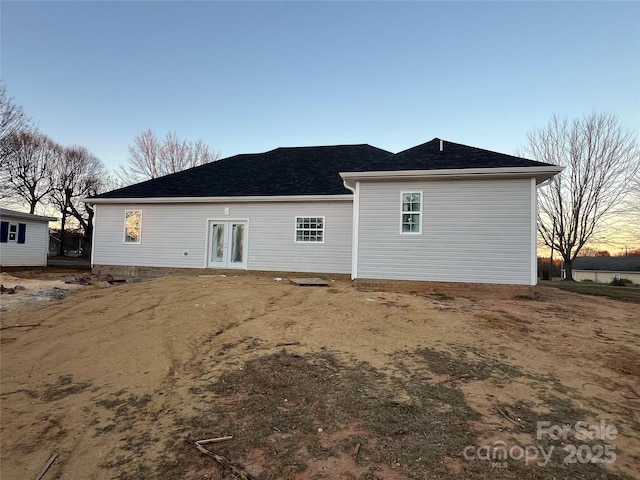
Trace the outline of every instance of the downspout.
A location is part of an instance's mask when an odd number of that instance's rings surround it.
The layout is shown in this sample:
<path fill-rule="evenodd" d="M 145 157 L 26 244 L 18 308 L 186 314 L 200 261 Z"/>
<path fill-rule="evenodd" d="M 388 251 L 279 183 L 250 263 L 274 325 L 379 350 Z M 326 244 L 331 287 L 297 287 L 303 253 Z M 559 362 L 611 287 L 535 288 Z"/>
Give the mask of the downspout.
<path fill-rule="evenodd" d="M 356 188 L 351 186 L 346 182 L 348 181 L 347 179 L 343 179 L 343 186 L 347 189 L 351 191 L 351 192 L 355 194 Z"/>
<path fill-rule="evenodd" d="M 352 211 L 353 215 L 352 222 L 352 255 L 351 278 L 352 280 L 357 278 L 358 262 L 358 252 L 359 230 L 359 181 L 356 181 L 354 187 L 348 184 L 347 180 L 343 179 L 343 186 L 353 193 Z"/>
<path fill-rule="evenodd" d="M 98 216 L 97 209 L 97 204 L 93 204 L 94 209 L 93 226 L 91 242 L 91 255 L 90 262 L 92 271 L 94 267 L 94 257 L 96 244 L 95 241 L 97 221 L 96 221 Z"/>
<path fill-rule="evenodd" d="M 530 240 L 530 269 L 531 273 L 530 280 L 530 285 L 534 287 L 537 283 L 538 272 L 537 271 L 537 190 L 535 177 L 531 177 L 530 193 L 531 197 L 530 214 L 531 235 Z"/>
<path fill-rule="evenodd" d="M 48 265 L 48 261 L 50 245 L 50 236 L 49 221 L 47 221 L 46 226 L 46 239 L 47 237 L 46 245 L 46 249 L 44 259 L 44 266 L 47 267 Z"/>

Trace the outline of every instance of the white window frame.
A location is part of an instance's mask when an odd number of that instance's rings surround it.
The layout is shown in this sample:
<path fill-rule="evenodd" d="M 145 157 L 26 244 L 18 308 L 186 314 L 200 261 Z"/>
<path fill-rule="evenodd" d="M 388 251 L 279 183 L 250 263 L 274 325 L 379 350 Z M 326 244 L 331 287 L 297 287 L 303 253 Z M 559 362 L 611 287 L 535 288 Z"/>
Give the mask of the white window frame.
<path fill-rule="evenodd" d="M 300 215 L 296 215 L 294 219 L 294 242 L 298 244 L 322 244 L 325 242 L 326 230 L 326 221 L 325 216 Z M 298 240 L 298 231 L 322 231 L 322 241 Z M 316 219 L 322 219 L 322 229 L 314 228 L 316 229 L 306 228 L 298 228 L 298 220 L 301 219 Z"/>
<path fill-rule="evenodd" d="M 399 226 L 401 235 L 418 235 L 422 234 L 422 222 L 423 218 L 422 214 L 423 208 L 423 191 L 401 191 L 400 194 L 400 224 Z M 417 214 L 419 217 L 418 227 L 418 231 L 403 231 L 403 214 Z M 408 194 L 411 195 L 418 194 L 420 198 L 420 207 L 419 211 L 404 211 L 404 196 Z"/>
<path fill-rule="evenodd" d="M 138 245 L 141 243 L 142 233 L 142 217 L 143 213 L 142 210 L 136 209 L 129 209 L 124 211 L 124 220 L 123 241 L 124 245 Z M 132 227 L 127 225 L 127 214 L 131 212 L 138 212 L 140 217 L 139 226 L 134 226 Z M 139 232 L 138 242 L 132 241 L 127 241 L 127 228 L 138 228 Z"/>
<path fill-rule="evenodd" d="M 7 238 L 7 242 L 13 242 L 17 243 L 18 237 L 19 228 L 18 223 L 9 222 L 8 227 Z M 15 229 L 12 233 L 11 228 L 12 227 L 16 228 Z"/>

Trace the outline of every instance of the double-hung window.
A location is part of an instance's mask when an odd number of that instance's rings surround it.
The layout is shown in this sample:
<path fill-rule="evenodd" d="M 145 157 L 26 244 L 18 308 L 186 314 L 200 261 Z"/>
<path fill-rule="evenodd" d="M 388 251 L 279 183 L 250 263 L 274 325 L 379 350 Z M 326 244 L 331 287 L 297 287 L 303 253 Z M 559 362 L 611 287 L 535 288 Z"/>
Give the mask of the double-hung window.
<path fill-rule="evenodd" d="M 139 244 L 141 241 L 141 234 L 142 214 L 142 210 L 126 210 L 125 213 L 124 236 L 124 243 L 133 244 Z"/>
<path fill-rule="evenodd" d="M 420 234 L 422 221 L 421 222 L 422 204 L 422 192 L 401 192 L 401 225 L 400 232 L 403 234 Z"/>
<path fill-rule="evenodd" d="M 325 217 L 296 217 L 295 239 L 296 243 L 324 243 L 324 233 Z"/>
<path fill-rule="evenodd" d="M 10 223 L 9 226 L 9 231 L 8 240 L 11 241 L 16 241 L 17 239 L 17 225 L 13 223 Z"/>
<path fill-rule="evenodd" d="M 0 224 L 0 242 L 4 243 L 13 242 L 20 244 L 26 243 L 26 223 L 13 223 L 6 221 L 2 221 Z"/>

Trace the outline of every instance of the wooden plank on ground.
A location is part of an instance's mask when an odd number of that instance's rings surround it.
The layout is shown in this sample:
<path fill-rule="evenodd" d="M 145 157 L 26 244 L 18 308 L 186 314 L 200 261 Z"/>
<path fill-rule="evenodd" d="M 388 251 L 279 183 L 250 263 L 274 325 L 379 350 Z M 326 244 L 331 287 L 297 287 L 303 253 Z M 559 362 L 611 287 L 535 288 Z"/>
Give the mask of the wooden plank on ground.
<path fill-rule="evenodd" d="M 319 278 L 294 278 L 290 279 L 291 283 L 301 286 L 329 286 L 328 282 Z"/>

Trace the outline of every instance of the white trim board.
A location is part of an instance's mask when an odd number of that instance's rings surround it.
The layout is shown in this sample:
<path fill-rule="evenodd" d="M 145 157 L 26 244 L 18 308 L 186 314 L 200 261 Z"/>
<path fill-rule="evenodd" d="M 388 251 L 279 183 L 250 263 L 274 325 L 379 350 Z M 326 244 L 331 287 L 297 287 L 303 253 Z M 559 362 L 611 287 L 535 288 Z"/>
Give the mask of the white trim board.
<path fill-rule="evenodd" d="M 352 201 L 352 194 L 342 194 L 340 195 L 306 195 L 284 196 L 245 196 L 205 197 L 163 197 L 151 198 L 147 197 L 139 198 L 84 198 L 80 201 L 91 204 L 145 204 L 168 203 L 239 203 L 262 202 L 296 202 L 305 201 L 322 202 L 345 201 Z"/>

